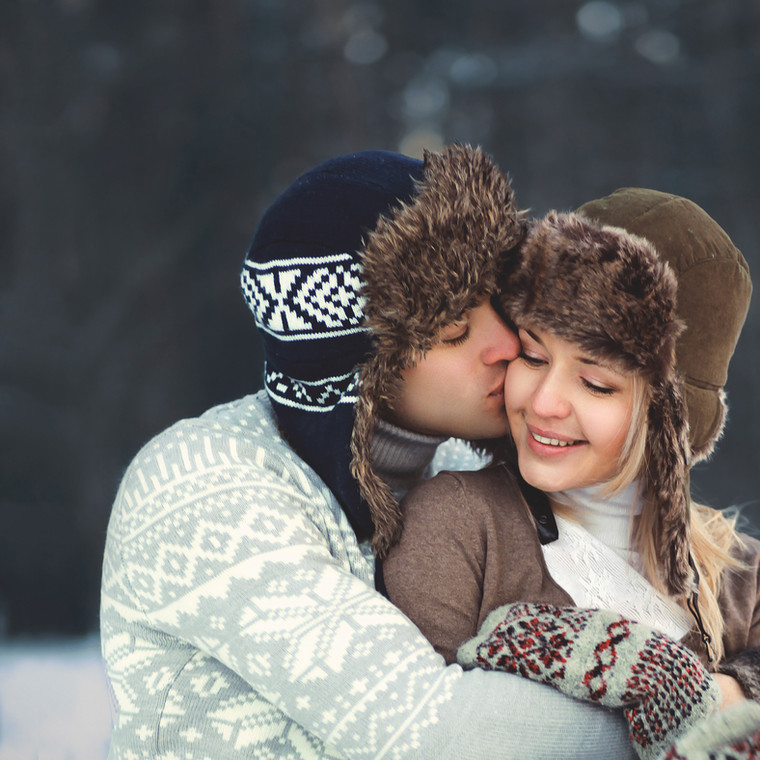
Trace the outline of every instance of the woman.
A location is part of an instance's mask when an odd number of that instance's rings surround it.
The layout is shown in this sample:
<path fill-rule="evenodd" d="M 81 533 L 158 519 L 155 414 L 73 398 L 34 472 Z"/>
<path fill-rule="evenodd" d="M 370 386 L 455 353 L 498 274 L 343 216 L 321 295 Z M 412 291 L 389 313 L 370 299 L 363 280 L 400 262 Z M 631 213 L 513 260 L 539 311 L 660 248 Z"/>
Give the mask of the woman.
<path fill-rule="evenodd" d="M 502 307 L 519 328 L 524 350 L 507 372 L 505 395 L 519 477 L 503 463 L 481 473 L 443 474 L 406 497 L 402 539 L 383 566 L 390 596 L 416 623 L 448 661 L 455 659 L 457 647 L 476 633 L 492 609 L 515 601 L 609 608 L 685 644 L 739 680 L 747 696 L 758 696 L 752 648 L 760 644 L 760 615 L 756 612 L 760 543 L 736 533 L 733 523 L 714 510 L 689 503 L 688 470 L 695 452 L 708 453 L 721 425 L 713 425 L 710 439 L 695 446 L 690 443 L 683 380 L 678 370 L 689 358 L 675 352 L 682 326 L 676 315 L 676 293 L 685 304 L 694 290 L 718 290 L 725 281 L 736 291 L 726 296 L 727 312 L 709 315 L 712 332 L 693 339 L 702 310 L 685 326 L 691 342 L 704 352 L 713 342 L 728 362 L 745 315 L 750 290 L 746 263 L 724 234 L 706 259 L 707 281 L 679 270 L 679 281 L 647 241 L 618 228 L 602 227 L 577 214 L 552 214 L 535 224 L 523 246 L 520 264 L 507 277 Z M 669 208 L 667 228 L 672 241 L 682 232 L 699 242 L 717 226 L 704 212 L 687 222 L 683 208 Z M 689 407 L 696 432 L 704 427 L 697 417 L 711 407 L 703 397 Z M 551 513 L 540 512 L 534 489 L 548 496 Z M 478 662 L 469 651 L 463 661 L 489 666 L 488 657 Z M 527 610 L 531 625 L 540 618 L 534 609 Z"/>

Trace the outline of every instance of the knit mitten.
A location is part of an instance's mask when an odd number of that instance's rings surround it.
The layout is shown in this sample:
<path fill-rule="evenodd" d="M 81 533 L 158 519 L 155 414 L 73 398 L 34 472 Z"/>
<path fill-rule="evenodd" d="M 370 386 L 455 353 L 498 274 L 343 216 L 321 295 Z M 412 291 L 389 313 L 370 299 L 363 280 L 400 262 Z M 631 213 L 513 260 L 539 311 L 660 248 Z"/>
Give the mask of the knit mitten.
<path fill-rule="evenodd" d="M 654 760 L 682 733 L 715 710 L 721 699 L 720 689 L 694 653 L 647 626 L 626 619 L 608 610 L 566 608 L 543 604 L 514 603 L 498 608 L 489 614 L 476 637 L 463 644 L 458 651 L 458 661 L 465 668 L 477 667 L 514 673 L 555 687 L 567 695 L 609 707 L 622 708 L 629 723 L 631 739 L 639 756 L 645 760 Z"/>
<path fill-rule="evenodd" d="M 760 760 L 760 705 L 751 701 L 744 701 L 712 715 L 689 730 L 661 755 L 660 760 Z"/>

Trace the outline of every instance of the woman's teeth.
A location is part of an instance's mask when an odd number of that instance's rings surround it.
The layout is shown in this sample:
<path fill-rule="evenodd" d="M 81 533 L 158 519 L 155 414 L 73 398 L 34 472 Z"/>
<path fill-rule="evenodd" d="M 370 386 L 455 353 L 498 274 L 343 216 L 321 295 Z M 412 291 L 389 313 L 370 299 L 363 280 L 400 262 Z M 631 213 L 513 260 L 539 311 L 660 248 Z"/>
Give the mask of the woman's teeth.
<path fill-rule="evenodd" d="M 561 441 L 557 439 L 542 436 L 535 433 L 531 433 L 532 437 L 538 442 L 545 445 L 564 447 L 572 445 L 576 442 L 573 441 Z"/>

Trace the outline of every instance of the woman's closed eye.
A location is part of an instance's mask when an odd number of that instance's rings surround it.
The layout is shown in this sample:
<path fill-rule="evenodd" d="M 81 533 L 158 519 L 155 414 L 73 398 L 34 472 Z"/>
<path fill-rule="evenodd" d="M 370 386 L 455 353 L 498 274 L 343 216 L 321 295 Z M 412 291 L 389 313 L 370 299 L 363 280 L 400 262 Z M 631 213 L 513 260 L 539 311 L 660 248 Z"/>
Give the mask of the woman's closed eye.
<path fill-rule="evenodd" d="M 526 352 L 524 348 L 519 354 L 518 357 L 530 367 L 539 367 L 545 365 L 547 362 L 542 357 Z"/>
<path fill-rule="evenodd" d="M 616 388 L 601 384 L 595 381 L 590 380 L 586 378 L 580 378 L 585 388 L 595 395 L 604 396 L 610 396 L 617 392 Z"/>

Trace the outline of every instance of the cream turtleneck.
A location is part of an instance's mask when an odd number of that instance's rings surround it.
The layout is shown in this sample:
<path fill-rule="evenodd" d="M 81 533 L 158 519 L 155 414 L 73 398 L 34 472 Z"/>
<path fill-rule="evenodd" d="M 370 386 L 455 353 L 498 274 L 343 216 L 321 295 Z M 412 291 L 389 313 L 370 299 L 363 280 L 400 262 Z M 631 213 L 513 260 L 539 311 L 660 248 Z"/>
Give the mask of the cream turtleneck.
<path fill-rule="evenodd" d="M 643 506 L 643 500 L 637 480 L 618 493 L 607 496 L 603 495 L 603 486 L 598 485 L 548 494 L 551 500 L 558 502 L 569 508 L 571 512 L 586 529 L 591 534 L 630 563 L 636 554 L 630 548 L 632 517 L 640 513 Z"/>
<path fill-rule="evenodd" d="M 651 626 L 678 640 L 691 628 L 691 617 L 674 601 L 659 593 L 643 576 L 638 553 L 630 549 L 631 519 L 642 510 L 643 502 L 638 481 L 617 494 L 609 497 L 602 496 L 602 486 L 550 493 L 550 499 L 565 506 L 565 516 L 557 515 L 559 535 L 557 541 L 542 546 L 547 569 L 556 582 L 565 589 L 579 606 L 607 608 Z"/>

